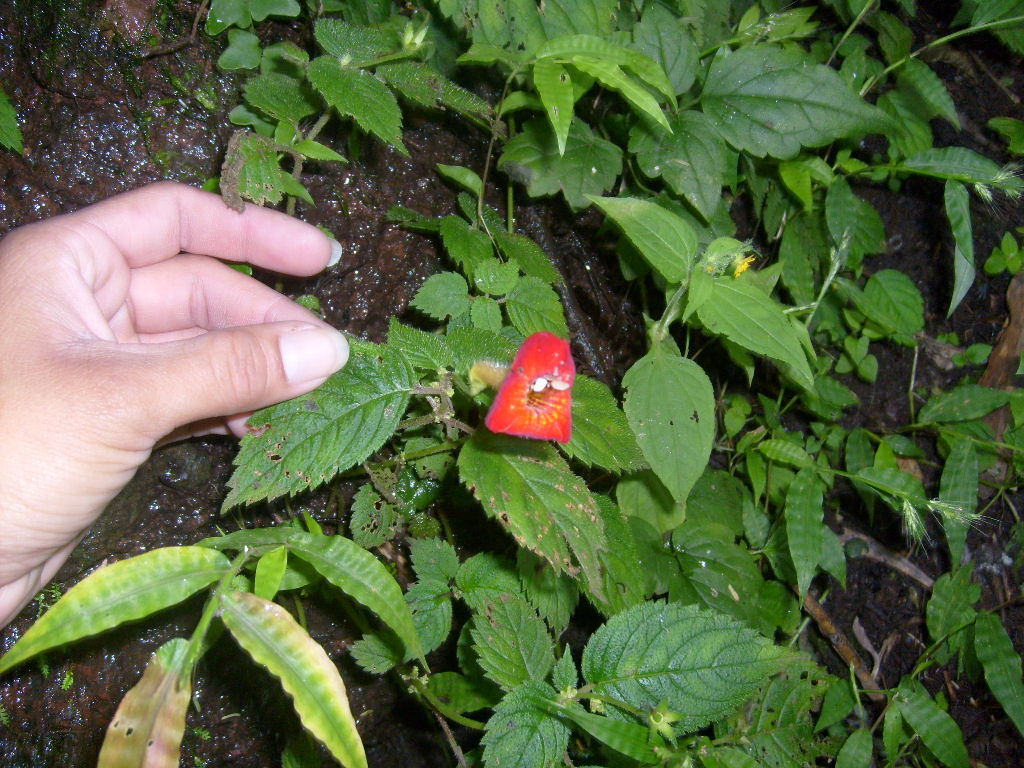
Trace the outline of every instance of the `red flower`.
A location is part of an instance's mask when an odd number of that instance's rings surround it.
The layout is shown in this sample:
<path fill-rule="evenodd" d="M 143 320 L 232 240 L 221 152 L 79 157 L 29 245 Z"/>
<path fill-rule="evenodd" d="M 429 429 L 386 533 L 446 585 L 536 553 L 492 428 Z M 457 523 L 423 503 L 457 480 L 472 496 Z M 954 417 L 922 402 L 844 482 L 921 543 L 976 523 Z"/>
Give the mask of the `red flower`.
<path fill-rule="evenodd" d="M 571 436 L 572 421 L 571 410 L 571 390 L 575 377 L 575 367 L 568 342 L 549 332 L 538 332 L 526 339 L 518 351 L 508 375 L 502 383 L 485 421 L 486 425 L 491 431 L 505 433 L 527 438 L 568 442 Z"/>

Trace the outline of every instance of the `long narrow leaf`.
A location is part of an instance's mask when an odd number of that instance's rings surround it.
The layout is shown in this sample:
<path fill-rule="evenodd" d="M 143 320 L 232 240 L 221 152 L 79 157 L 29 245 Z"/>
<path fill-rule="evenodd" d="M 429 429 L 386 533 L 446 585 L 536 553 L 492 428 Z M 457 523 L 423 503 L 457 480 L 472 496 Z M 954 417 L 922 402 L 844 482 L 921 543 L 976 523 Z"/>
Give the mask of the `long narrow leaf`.
<path fill-rule="evenodd" d="M 140 681 L 128 692 L 119 706 L 107 731 L 96 768 L 177 768 L 180 760 L 180 748 L 185 726 L 185 717 L 191 697 L 190 671 L 185 668 L 188 652 L 188 642 L 181 638 L 175 638 L 165 644 L 153 654 Z"/>
<path fill-rule="evenodd" d="M 933 701 L 921 684 L 911 680 L 905 680 L 900 686 L 895 701 L 904 719 L 920 737 L 926 747 L 946 765 L 952 768 L 969 768 L 969 759 L 962 733 L 954 720 Z"/>
<path fill-rule="evenodd" d="M 973 283 L 975 275 L 973 238 L 969 204 L 969 193 L 962 183 L 950 179 L 945 182 L 944 195 L 945 209 L 955 241 L 954 258 L 954 284 L 947 315 L 950 316 L 962 300 Z"/>
<path fill-rule="evenodd" d="M 367 768 L 366 756 L 349 706 L 345 685 L 336 667 L 322 647 L 313 640 L 283 608 L 250 593 L 235 591 L 223 595 L 221 599 L 221 618 L 239 645 L 258 663 L 279 679 L 285 691 L 293 698 L 295 709 L 304 726 L 347 768 Z"/>
<path fill-rule="evenodd" d="M 178 603 L 223 576 L 231 568 L 228 560 L 222 553 L 204 547 L 186 546 L 162 548 L 100 568 L 73 587 L 42 617 L 30 628 L 0 661 L 0 674 L 41 652 L 108 630 L 126 622 L 136 620 Z"/>
<path fill-rule="evenodd" d="M 1024 683 L 1022 677 L 1021 657 L 1017 654 L 1009 637 L 998 616 L 990 614 L 978 615 L 975 625 L 975 652 L 984 669 L 986 681 L 1006 713 L 1013 721 L 1020 733 L 1024 734 Z"/>

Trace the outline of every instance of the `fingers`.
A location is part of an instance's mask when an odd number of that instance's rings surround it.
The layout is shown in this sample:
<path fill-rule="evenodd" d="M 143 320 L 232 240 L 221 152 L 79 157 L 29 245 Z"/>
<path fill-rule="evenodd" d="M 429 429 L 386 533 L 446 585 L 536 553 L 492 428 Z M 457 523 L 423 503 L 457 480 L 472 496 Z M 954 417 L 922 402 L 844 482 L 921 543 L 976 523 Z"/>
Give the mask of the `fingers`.
<path fill-rule="evenodd" d="M 310 312 L 271 288 L 213 259 L 198 256 L 184 255 L 176 258 L 133 270 L 128 295 L 134 327 L 140 336 L 198 329 L 215 329 L 272 322 L 292 321 L 327 326 Z"/>
<path fill-rule="evenodd" d="M 189 186 L 168 182 L 161 182 L 113 197 L 64 217 L 66 225 L 95 228 L 104 234 L 124 256 L 129 266 L 136 267 L 164 260 L 183 252 L 202 254 L 230 261 L 246 262 L 280 272 L 298 275 L 312 275 L 324 269 L 336 253 L 340 256 L 339 246 L 315 227 L 279 212 L 249 204 L 241 214 L 227 207 L 219 196 Z"/>
<path fill-rule="evenodd" d="M 328 327 L 296 322 L 280 322 L 213 331 L 192 338 L 160 344 L 120 345 L 114 348 L 112 364 L 133 391 L 125 396 L 131 428 L 154 443 L 181 425 L 256 410 L 312 390 L 345 364 L 348 357 L 348 346 L 342 334 Z"/>

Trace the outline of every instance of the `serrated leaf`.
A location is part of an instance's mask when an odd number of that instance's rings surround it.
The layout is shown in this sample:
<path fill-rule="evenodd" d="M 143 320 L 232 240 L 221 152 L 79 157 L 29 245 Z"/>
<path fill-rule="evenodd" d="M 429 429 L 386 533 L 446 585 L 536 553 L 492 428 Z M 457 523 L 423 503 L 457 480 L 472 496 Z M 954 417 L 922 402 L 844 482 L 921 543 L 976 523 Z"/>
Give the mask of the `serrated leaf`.
<path fill-rule="evenodd" d="M 480 666 L 488 677 L 508 692 L 527 680 L 544 681 L 555 662 L 553 644 L 544 624 L 535 611 L 521 598 L 506 594 L 474 617 L 470 631 Z"/>
<path fill-rule="evenodd" d="M 490 553 L 486 552 L 471 556 L 461 564 L 456 575 L 456 585 L 463 599 L 475 613 L 485 612 L 492 603 L 502 600 L 508 595 L 522 596 L 521 584 L 515 567 L 507 558 Z"/>
<path fill-rule="evenodd" d="M 348 702 L 346 688 L 334 663 L 327 654 L 283 608 L 249 593 L 234 591 L 222 595 L 220 616 L 233 637 L 251 657 L 279 680 L 283 688 L 292 698 L 295 709 L 302 723 L 345 768 L 365 768 L 367 761 Z"/>
<path fill-rule="evenodd" d="M 443 336 L 403 325 L 393 317 L 390 321 L 388 335 L 388 345 L 399 351 L 414 368 L 435 371 L 443 370 L 453 365 L 453 358 Z M 443 300 L 436 305 L 444 304 Z"/>
<path fill-rule="evenodd" d="M 498 164 L 512 179 L 526 185 L 528 194 L 533 198 L 562 192 L 571 207 L 578 210 L 589 206 L 588 194 L 600 194 L 611 187 L 621 171 L 622 152 L 616 145 L 594 134 L 588 126 L 578 120 L 573 121 L 566 142 L 564 153 L 560 153 L 557 140 L 547 121 L 538 117 L 525 123 L 520 132 L 507 143 Z"/>
<path fill-rule="evenodd" d="M 974 282 L 975 274 L 973 237 L 969 201 L 969 193 L 964 185 L 948 179 L 944 186 L 944 202 L 946 214 L 954 237 L 954 282 L 947 317 L 951 316 Z"/>
<path fill-rule="evenodd" d="M 411 389 L 415 382 L 411 369 L 399 353 L 388 346 L 356 348 L 346 366 L 313 392 L 258 412 L 249 419 L 249 433 L 243 437 L 223 509 L 311 489 L 329 480 L 337 473 L 365 459 L 393 434 L 407 406 Z"/>
<path fill-rule="evenodd" d="M 530 680 L 508 693 L 496 707 L 487 724 L 481 743 L 483 747 L 483 761 L 485 768 L 553 768 L 560 764 L 571 734 L 569 727 L 549 711 L 557 695 L 550 685 L 539 681 Z"/>
<path fill-rule="evenodd" d="M 967 421 L 978 419 L 1009 403 L 1009 392 L 969 383 L 961 385 L 950 391 L 933 396 L 918 413 L 917 421 L 922 424 Z"/>
<path fill-rule="evenodd" d="M 888 123 L 885 116 L 858 96 L 834 70 L 816 63 L 806 54 L 769 45 L 751 45 L 729 54 L 716 56 L 705 83 L 701 102 L 703 110 L 715 123 L 721 135 L 736 148 L 758 157 L 770 156 L 782 159 L 793 158 L 802 147 L 822 146 L 836 139 L 882 129 Z"/>
<path fill-rule="evenodd" d="M 922 295 L 912 280 L 903 272 L 893 269 L 884 269 L 872 275 L 865 286 L 862 296 L 857 297 L 857 306 L 869 319 L 889 332 L 912 336 L 924 328 L 924 305 Z"/>
<path fill-rule="evenodd" d="M 634 364 L 624 375 L 623 384 L 626 390 L 624 408 L 627 418 L 641 450 L 654 472 L 678 501 L 683 502 L 707 465 L 715 433 L 714 408 L 714 394 L 709 380 L 701 367 L 693 361 L 668 353 L 662 344 L 654 349 Z"/>
<path fill-rule="evenodd" d="M 534 65 L 532 75 L 535 87 L 549 119 L 556 138 L 560 155 L 564 155 L 566 142 L 573 116 L 573 110 L 575 99 L 572 79 L 563 65 L 551 59 L 540 58 Z"/>
<path fill-rule="evenodd" d="M 579 685 L 578 672 L 572 654 L 571 648 L 566 644 L 561 657 L 556 662 L 552 670 L 552 684 L 560 691 L 571 688 L 575 688 Z"/>
<path fill-rule="evenodd" d="M 413 568 L 419 581 L 429 581 L 446 582 L 455 578 L 460 564 L 455 548 L 449 543 L 440 538 L 411 539 L 409 545 Z"/>
<path fill-rule="evenodd" d="M 568 443 L 561 447 L 566 454 L 590 466 L 597 466 L 613 472 L 629 471 L 639 469 L 645 462 L 627 419 L 608 387 L 600 382 L 583 375 L 577 375 L 573 389 L 572 407 L 573 423 L 572 437 Z"/>
<path fill-rule="evenodd" d="M 0 88 L 0 145 L 17 152 L 23 155 L 23 137 L 17 119 L 17 113 L 4 91 Z"/>
<path fill-rule="evenodd" d="M 988 185 L 1013 192 L 1021 191 L 1022 181 L 1016 175 L 1005 172 L 1003 168 L 992 160 L 964 147 L 945 147 L 931 149 L 918 153 L 901 162 L 900 168 L 922 175 L 958 181 L 967 184 Z"/>
<path fill-rule="evenodd" d="M 900 686 L 897 694 L 893 700 L 907 724 L 916 732 L 928 749 L 950 768 L 968 768 L 970 763 L 962 733 L 954 720 L 935 703 L 920 683 L 910 679 L 904 679 Z"/>
<path fill-rule="evenodd" d="M 682 717 L 675 725 L 684 732 L 691 732 L 730 712 L 756 690 L 766 677 L 780 670 L 793 657 L 763 637 L 732 619 L 694 606 L 681 606 L 659 602 L 647 602 L 629 609 L 612 618 L 592 635 L 583 652 L 582 670 L 584 678 L 596 694 L 625 702 L 648 712 L 663 704 Z"/>
<path fill-rule="evenodd" d="M 250 32 L 240 29 L 231 29 L 228 33 L 229 45 L 222 53 L 217 60 L 218 66 L 226 70 L 253 69 L 260 65 L 262 51 L 259 38 Z"/>
<path fill-rule="evenodd" d="M 97 763 L 97 768 L 124 768 L 128 766 L 143 766 L 147 768 L 178 768 L 186 714 L 192 696 L 191 670 L 186 668 L 189 643 L 181 638 L 174 638 L 164 644 L 152 655 L 140 680 L 122 699 L 107 730 Z"/>
<path fill-rule="evenodd" d="M 415 103 L 428 108 L 445 107 L 476 121 L 490 120 L 492 113 L 491 106 L 477 95 L 456 84 L 422 62 L 403 61 L 383 65 L 376 68 L 375 72 L 403 97 Z"/>
<path fill-rule="evenodd" d="M 721 201 L 721 190 L 726 171 L 726 147 L 713 122 L 706 114 L 694 111 L 683 111 L 672 116 L 669 122 L 671 132 L 639 122 L 631 132 L 629 150 L 636 154 L 637 163 L 644 173 L 653 178 L 662 178 L 671 190 L 686 199 L 705 219 L 709 220 Z"/>
<path fill-rule="evenodd" d="M 69 590 L 40 618 L 29 628 L 0 660 L 0 674 L 40 653 L 108 630 L 127 622 L 139 619 L 178 603 L 222 577 L 230 571 L 230 563 L 224 555 L 208 548 L 195 546 L 177 546 L 158 549 L 99 568 Z"/>
<path fill-rule="evenodd" d="M 960 129 L 960 122 L 954 102 L 941 78 L 926 64 L 919 59 L 909 58 L 904 62 L 897 75 L 899 81 L 912 89 L 931 109 L 933 114 L 943 118 L 956 128 Z"/>
<path fill-rule="evenodd" d="M 786 497 L 785 516 L 788 547 L 797 573 L 798 587 L 801 598 L 805 595 L 822 556 L 823 496 L 821 487 L 812 469 L 806 468 L 800 470 L 790 484 Z"/>
<path fill-rule="evenodd" d="M 540 331 L 549 331 L 561 337 L 568 337 L 568 329 L 559 297 L 552 287 L 536 277 L 526 276 L 521 278 L 505 298 L 505 307 L 512 325 L 526 337 Z"/>
<path fill-rule="evenodd" d="M 277 204 L 299 183 L 280 167 L 280 161 L 275 142 L 260 134 L 240 130 L 235 133 L 230 141 L 221 173 L 221 191 L 227 203 L 237 198 L 235 208 L 241 210 L 243 198 L 259 205 Z"/>
<path fill-rule="evenodd" d="M 369 483 L 361 487 L 354 496 L 350 507 L 349 528 L 352 539 L 361 547 L 369 549 L 379 546 L 393 538 L 397 534 L 396 525 L 399 516 L 393 505 L 387 502 Z"/>
<path fill-rule="evenodd" d="M 697 248 L 697 238 L 692 228 L 683 219 L 654 202 L 637 198 L 588 196 L 621 230 L 648 263 L 670 283 L 681 283 L 689 274 Z"/>
<path fill-rule="evenodd" d="M 496 297 L 502 297 L 509 293 L 520 281 L 518 265 L 508 262 L 502 262 L 495 258 L 491 258 L 475 266 L 473 272 L 473 284 L 481 292 Z"/>
<path fill-rule="evenodd" d="M 572 473 L 549 443 L 493 434 L 479 428 L 460 452 L 458 464 L 463 482 L 471 489 L 489 515 L 498 519 L 520 544 L 547 559 L 557 573 L 569 571 L 578 563 L 591 592 L 600 597 L 603 589 L 599 554 L 607 545 L 596 502 L 581 479 Z"/>
<path fill-rule="evenodd" d="M 605 38 L 590 34 L 577 34 L 550 38 L 537 52 L 537 57 L 541 59 L 549 57 L 573 63 L 583 59 L 607 64 L 630 71 L 646 83 L 671 100 L 674 96 L 672 85 L 658 63 L 644 53 L 618 45 Z"/>
<path fill-rule="evenodd" d="M 548 567 L 546 560 L 525 549 L 518 549 L 516 563 L 523 591 L 528 601 L 538 612 L 548 625 L 554 635 L 560 634 L 568 625 L 571 615 L 579 601 L 579 592 L 573 579 L 565 574 L 558 574 Z"/>
<path fill-rule="evenodd" d="M 471 307 L 470 314 L 472 322 L 475 327 L 498 332 L 502 327 L 502 318 L 500 305 L 495 300 L 485 296 L 474 297 Z"/>
<path fill-rule="evenodd" d="M 881 252 L 885 246 L 885 228 L 880 216 L 872 206 L 854 193 L 846 180 L 841 177 L 836 177 L 830 186 L 826 197 L 825 212 L 828 229 L 837 248 L 842 249 L 844 245 L 852 254 L 867 255 Z"/>
<path fill-rule="evenodd" d="M 465 376 L 473 364 L 480 360 L 509 365 L 519 345 L 505 335 L 483 329 L 470 327 L 461 327 L 450 331 L 446 338 L 447 344 L 453 356 L 455 371 Z"/>
<path fill-rule="evenodd" d="M 493 248 L 489 237 L 482 230 L 473 228 L 464 220 L 455 216 L 446 216 L 440 221 L 440 232 L 445 248 L 451 257 L 467 274 L 472 275 L 476 267 L 488 261 L 493 259 Z"/>
<path fill-rule="evenodd" d="M 393 146 L 403 154 L 408 155 L 401 136 L 402 116 L 396 100 L 387 86 L 366 70 L 343 67 L 334 57 L 322 56 L 312 60 L 307 70 L 309 81 L 342 116 L 351 116 L 361 128 Z"/>
<path fill-rule="evenodd" d="M 813 389 L 814 381 L 801 338 L 782 310 L 781 306 L 745 276 L 741 278 L 724 277 L 715 279 L 711 297 L 696 310 L 700 321 L 709 332 L 723 336 L 730 341 L 754 353 L 764 355 L 784 364 L 788 373 L 795 382 L 806 389 Z"/>
<path fill-rule="evenodd" d="M 413 307 L 438 320 L 442 320 L 449 316 L 457 317 L 468 312 L 470 304 L 468 285 L 462 275 L 454 272 L 440 272 L 429 277 L 419 289 L 410 303 Z"/>
<path fill-rule="evenodd" d="M 365 26 L 357 26 L 335 18 L 318 18 L 314 27 L 314 34 L 319 45 L 328 53 L 350 64 L 359 66 L 372 61 L 390 51 L 386 36 L 377 28 Z"/>
<path fill-rule="evenodd" d="M 281 74 L 261 74 L 247 80 L 244 90 L 246 101 L 268 115 L 278 120 L 285 120 L 294 124 L 317 111 L 319 106 L 300 80 Z"/>
<path fill-rule="evenodd" d="M 990 689 L 1016 726 L 1019 732 L 1024 733 L 1024 685 L 1021 674 L 1021 657 L 1015 650 L 1010 638 L 997 615 L 985 613 L 978 616 L 975 623 L 974 634 L 974 649 L 985 673 L 985 677 Z"/>
<path fill-rule="evenodd" d="M 588 592 L 591 601 L 604 616 L 611 616 L 643 601 L 648 595 L 648 578 L 630 524 L 612 500 L 602 495 L 597 495 L 598 506 L 609 548 L 600 553 L 604 583 L 603 595 L 598 596 Z"/>
<path fill-rule="evenodd" d="M 548 284 L 557 284 L 561 282 L 561 276 L 552 263 L 550 258 L 534 240 L 518 233 L 510 233 L 499 230 L 493 233 L 497 246 L 505 257 L 516 264 L 524 275 L 539 279 Z"/>

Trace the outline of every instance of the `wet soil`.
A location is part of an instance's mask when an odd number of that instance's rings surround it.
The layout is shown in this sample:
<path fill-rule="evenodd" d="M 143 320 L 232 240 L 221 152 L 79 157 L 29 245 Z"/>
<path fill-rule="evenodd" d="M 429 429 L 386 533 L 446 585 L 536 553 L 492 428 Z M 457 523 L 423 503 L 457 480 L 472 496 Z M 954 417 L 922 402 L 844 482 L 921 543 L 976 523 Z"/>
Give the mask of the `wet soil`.
<path fill-rule="evenodd" d="M 220 42 L 189 34 L 198 3 L 191 0 L 74 0 L 61 3 L 18 1 L 0 4 L 0 83 L 18 109 L 25 135 L 25 157 L 0 152 L 0 231 L 79 207 L 161 178 L 199 185 L 217 174 L 231 128 L 224 116 L 237 98 L 238 80 L 215 67 Z M 308 168 L 304 179 L 318 205 L 298 208 L 302 218 L 328 227 L 345 246 L 343 262 L 320 276 L 281 285 L 288 293 L 315 293 L 332 324 L 375 341 L 383 340 L 390 315 L 406 315 L 413 292 L 443 264 L 433 241 L 388 224 L 383 213 L 398 203 L 430 215 L 455 212 L 455 195 L 432 171 L 437 162 L 481 168 L 487 137 L 441 118 L 418 115 L 409 119 L 405 136 L 411 159 L 364 141 L 357 163 Z M 82 643 L 5 675 L 0 682 L 0 766 L 94 766 L 103 734 L 120 699 L 137 680 L 150 654 L 169 638 L 189 635 L 202 605 L 194 600 L 132 627 Z M 119 559 L 161 546 L 192 543 L 226 526 L 274 522 L 266 511 L 225 519 L 218 514 L 235 446 L 228 439 L 201 439 L 158 450 L 58 574 L 57 587 L 73 584 L 107 559 Z M 632 288 L 623 281 L 592 212 L 571 216 L 560 203 L 518 201 L 521 228 L 544 245 L 567 277 L 578 311 L 573 322 L 575 351 L 584 371 L 614 384 L 643 348 L 643 324 Z M 953 319 L 946 320 L 952 251 L 938 184 L 908 183 L 900 190 L 857 188 L 885 218 L 889 250 L 865 264 L 866 274 L 891 266 L 907 271 L 926 297 L 927 335 L 956 330 L 963 344 L 994 343 L 1006 317 L 1006 277 L 988 278 L 982 273 Z M 182 755 L 189 764 L 260 768 L 277 765 L 288 737 L 299 729 L 287 700 L 262 672 L 243 660 L 228 640 L 221 640 L 200 665 Z M 372 766 L 449 765 L 442 732 L 393 680 L 364 676 L 348 658 L 348 646 L 359 634 L 338 605 L 312 601 L 305 606 L 311 632 L 342 668 Z M 878 562 L 851 558 L 846 589 L 832 583 L 825 609 L 850 638 L 856 619 L 876 649 L 887 648 L 877 673 L 880 683 L 893 686 L 911 668 L 928 641 L 923 621 L 927 591 Z M 984 123 L 995 115 L 1024 116 L 1017 98 L 1024 94 L 1021 63 L 991 41 L 972 39 L 934 63 L 962 113 L 963 134 L 934 122 L 938 144 L 964 144 L 1002 161 L 1000 145 Z M 923 354 L 914 369 L 912 350 L 875 343 L 881 374 L 874 386 L 848 379 L 862 400 L 845 424 L 883 431 L 909 423 L 908 387 L 925 393 L 946 388 L 966 374 Z M 1024 742 L 984 687 L 947 668 L 933 668 L 922 678 L 931 691 L 943 689 L 975 759 L 987 766 L 1018 766 L 1024 761 Z M 1024 650 L 1024 611 L 1019 604 L 1019 553 L 1010 547 L 1013 511 L 1001 501 L 990 508 L 967 542 L 983 587 L 982 606 L 999 606 L 1018 651 Z M 863 529 L 934 577 L 950 568 L 940 533 L 909 553 L 898 525 L 883 513 L 870 520 L 855 494 L 840 495 L 842 517 L 830 521 Z M 1004 203 L 975 213 L 975 243 L 979 264 L 1008 228 L 1024 223 L 1022 208 Z M 44 594 L 0 634 L 0 653 L 11 647 L 52 597 Z M 337 500 L 319 495 L 304 502 L 328 531 L 340 525 Z M 938 14 L 921 13 L 924 32 L 949 21 L 937 2 Z M 926 488 L 937 488 L 937 469 L 921 462 Z M 818 648 L 836 672 L 842 670 L 824 642 Z M 345 136 L 328 133 L 323 139 L 345 148 Z M 741 221 L 740 238 L 758 235 Z"/>

